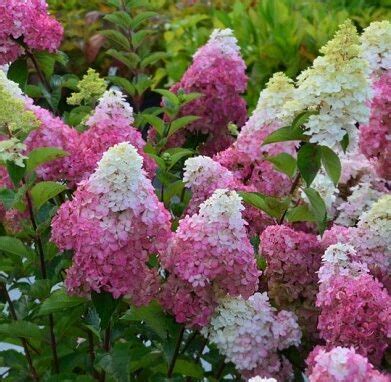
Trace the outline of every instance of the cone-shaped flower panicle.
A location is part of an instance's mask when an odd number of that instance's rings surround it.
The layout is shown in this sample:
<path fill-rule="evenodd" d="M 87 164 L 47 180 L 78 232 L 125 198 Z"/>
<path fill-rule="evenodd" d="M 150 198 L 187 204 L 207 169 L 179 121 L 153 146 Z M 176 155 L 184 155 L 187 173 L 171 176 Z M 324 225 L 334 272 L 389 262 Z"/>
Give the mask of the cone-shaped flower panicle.
<path fill-rule="evenodd" d="M 284 108 L 287 115 L 295 110 L 299 112 L 305 110 L 318 110 L 317 114 L 310 116 L 308 121 L 305 125 L 305 133 L 311 137 L 309 141 L 340 150 L 340 143 L 347 133 L 349 137 L 350 148 L 354 148 L 358 140 L 356 123 L 366 123 L 369 116 L 369 111 L 367 103 L 370 98 L 369 66 L 361 56 L 361 50 L 358 33 L 350 20 L 340 26 L 333 39 L 328 42 L 320 51 L 323 55 L 315 59 L 312 67 L 302 72 L 298 77 L 294 100 L 285 104 Z"/>
<path fill-rule="evenodd" d="M 181 90 L 186 93 L 195 92 L 201 93 L 202 97 L 189 103 L 183 107 L 181 113 L 185 115 L 195 115 L 201 118 L 186 127 L 187 132 L 199 132 L 210 135 L 203 149 L 206 154 L 213 154 L 227 147 L 231 141 L 228 125 L 231 121 L 239 126 L 243 125 L 247 118 L 246 103 L 240 95 L 245 91 L 247 84 L 247 78 L 245 72 L 245 63 L 241 57 L 237 41 L 231 29 L 217 30 L 211 34 L 208 42 L 195 53 L 192 64 L 185 73 L 180 81 L 170 89 L 175 92 Z"/>
<path fill-rule="evenodd" d="M 110 148 L 99 161 L 97 169 L 87 181 L 81 182 L 72 200 L 62 205 L 52 223 L 52 240 L 63 250 L 74 250 L 73 265 L 67 272 L 66 285 L 70 293 L 83 294 L 104 291 L 112 293 L 115 298 L 124 295 L 130 296 L 134 304 L 139 305 L 146 303 L 154 296 L 158 288 L 157 270 L 148 268 L 147 264 L 150 254 L 158 254 L 163 250 L 170 235 L 170 215 L 156 197 L 154 190 L 142 167 L 143 158 L 139 155 L 135 147 L 129 143 L 124 142 Z"/>
<path fill-rule="evenodd" d="M 202 329 L 202 334 L 215 344 L 219 350 L 225 357 L 226 361 L 233 362 L 237 370 L 246 377 L 260 376 L 278 378 L 279 381 L 289 380 L 292 375 L 292 371 L 289 361 L 279 355 L 278 351 L 300 344 L 301 334 L 295 315 L 287 311 L 278 311 L 271 306 L 266 293 L 256 293 L 247 299 L 240 297 L 228 297 L 221 299 L 209 325 Z"/>
<path fill-rule="evenodd" d="M 9 63 L 15 60 L 24 53 L 24 49 L 35 50 L 48 50 L 50 53 L 56 51 L 60 44 L 63 34 L 63 28 L 59 22 L 48 14 L 47 5 L 46 0 L 2 0 L 0 3 L 0 65 Z"/>

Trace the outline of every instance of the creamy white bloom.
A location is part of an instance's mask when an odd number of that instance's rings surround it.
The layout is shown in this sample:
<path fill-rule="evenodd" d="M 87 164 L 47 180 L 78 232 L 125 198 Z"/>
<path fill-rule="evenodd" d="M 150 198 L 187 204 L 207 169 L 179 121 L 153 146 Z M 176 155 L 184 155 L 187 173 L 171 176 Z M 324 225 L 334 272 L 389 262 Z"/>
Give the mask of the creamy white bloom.
<path fill-rule="evenodd" d="M 235 229 L 247 224 L 242 217 L 242 212 L 244 209 L 241 198 L 236 191 L 232 191 L 224 189 L 218 189 L 212 194 L 213 195 L 200 205 L 199 216 L 203 217 L 210 222 L 219 222 L 222 218 L 229 221 L 230 226 Z"/>
<path fill-rule="evenodd" d="M 21 142 L 16 138 L 11 138 L 11 139 L 0 141 L 0 161 L 5 162 L 12 162 L 20 167 L 25 167 L 24 160 L 28 158 L 22 154 L 26 149 L 26 145 Z"/>
<path fill-rule="evenodd" d="M 189 158 L 185 161 L 184 168 L 183 180 L 187 185 L 189 187 L 204 185 L 208 185 L 216 182 L 216 179 L 223 177 L 225 181 L 233 181 L 234 178 L 232 173 L 223 168 L 219 163 L 215 161 L 211 158 L 206 156 L 199 156 L 195 157 Z"/>
<path fill-rule="evenodd" d="M 382 69 L 387 70 L 391 70 L 391 22 L 387 20 L 382 21 L 372 22 L 364 31 L 361 36 L 362 56 L 369 64 L 371 71 L 375 72 Z"/>
<path fill-rule="evenodd" d="M 371 207 L 384 193 L 373 188 L 371 182 L 365 180 L 359 183 L 355 186 L 350 189 L 351 193 L 352 194 L 348 196 L 346 201 L 340 204 L 337 208 L 338 212 L 338 216 L 334 223 L 348 227 L 350 226 L 354 226 L 359 219 L 360 215 L 368 211 Z"/>
<path fill-rule="evenodd" d="M 374 203 L 369 211 L 361 215 L 358 225 L 358 229 L 367 230 L 371 233 L 371 245 L 374 247 L 378 246 L 387 248 L 389 253 L 391 253 L 391 194 L 389 194 L 381 197 L 378 201 Z"/>
<path fill-rule="evenodd" d="M 122 211 L 128 209 L 136 209 L 143 204 L 144 200 L 148 200 L 146 188 L 147 179 L 145 173 L 142 169 L 143 159 L 138 153 L 135 147 L 127 142 L 123 142 L 112 147 L 104 153 L 103 157 L 98 163 L 97 169 L 91 176 L 89 180 L 89 188 L 96 193 L 102 193 L 107 200 L 107 205 L 114 211 Z"/>
<path fill-rule="evenodd" d="M 334 37 L 320 51 L 324 55 L 315 59 L 312 67 L 302 72 L 298 77 L 293 101 L 286 103 L 282 113 L 297 113 L 304 110 L 314 110 L 319 113 L 310 116 L 308 121 L 305 125 L 305 134 L 310 135 L 310 142 L 317 143 L 336 149 L 341 150 L 340 142 L 347 132 L 349 136 L 351 149 L 357 145 L 358 135 L 357 123 L 364 123 L 368 121 L 369 113 L 367 102 L 370 98 L 369 66 L 365 60 L 360 57 L 361 51 L 357 32 L 352 22 L 348 21 L 341 25 Z"/>
<path fill-rule="evenodd" d="M 5 71 L 1 70 L 0 71 L 0 87 L 2 87 L 10 96 L 11 97 L 19 99 L 25 100 L 26 98 L 19 86 L 18 84 L 11 80 L 7 78 L 7 75 Z"/>
<path fill-rule="evenodd" d="M 264 378 L 259 376 L 255 376 L 257 377 L 250 378 L 248 382 L 277 382 L 277 380 L 273 378 Z"/>
<path fill-rule="evenodd" d="M 210 339 L 225 356 L 227 361 L 233 362 L 238 370 L 251 370 L 258 366 L 264 365 L 266 372 L 268 362 L 270 362 L 277 351 L 300 343 L 301 333 L 293 313 L 285 311 L 278 312 L 271 306 L 266 293 L 256 293 L 247 300 L 240 297 L 226 297 L 221 300 L 220 304 L 216 309 L 209 326 L 202 329 L 202 334 Z"/>

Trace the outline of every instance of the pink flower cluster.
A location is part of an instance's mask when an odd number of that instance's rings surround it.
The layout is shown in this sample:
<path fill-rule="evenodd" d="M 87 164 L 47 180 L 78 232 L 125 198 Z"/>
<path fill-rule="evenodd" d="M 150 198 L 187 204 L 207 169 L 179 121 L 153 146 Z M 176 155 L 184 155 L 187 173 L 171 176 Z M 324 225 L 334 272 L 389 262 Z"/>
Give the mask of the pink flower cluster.
<path fill-rule="evenodd" d="M 239 180 L 235 179 L 234 174 L 220 164 L 209 157 L 202 156 L 189 158 L 185 163 L 183 180 L 192 192 L 192 197 L 189 204 L 187 212 L 190 214 L 196 213 L 201 203 L 210 197 L 216 189 L 227 189 L 239 191 L 256 191 L 254 187 L 243 185 Z M 249 224 L 247 227 L 251 234 L 256 234 L 262 231 L 268 225 L 272 224 L 273 220 L 267 215 L 260 210 L 248 205 L 243 212 L 243 217 Z"/>
<path fill-rule="evenodd" d="M 246 378 L 257 376 L 278 378 L 279 382 L 286 381 L 291 379 L 293 373 L 291 363 L 278 352 L 292 346 L 299 346 L 301 338 L 301 332 L 294 314 L 285 310 L 279 311 L 272 307 L 266 293 L 256 293 L 247 299 L 227 297 L 219 301 L 219 305 L 214 314 L 209 325 L 202 329 L 202 334 L 208 337 L 211 342 L 215 343 L 220 352 L 226 357 L 226 361 L 233 362 L 237 370 Z"/>
<path fill-rule="evenodd" d="M 368 359 L 355 352 L 354 348 L 334 347 L 328 351 L 318 345 L 311 353 L 307 359 L 309 382 L 391 382 L 391 377 L 383 374 L 374 369 L 373 365 L 369 363 Z"/>
<path fill-rule="evenodd" d="M 317 312 L 314 305 L 318 288 L 317 283 L 318 279 L 317 272 L 321 264 L 322 246 L 315 235 L 298 231 L 283 225 L 274 225 L 266 228 L 262 233 L 260 237 L 260 253 L 265 259 L 267 263 L 265 274 L 267 281 L 269 295 L 279 307 L 289 308 L 295 311 L 306 334 L 314 334 L 316 330 Z"/>
<path fill-rule="evenodd" d="M 51 52 L 56 51 L 60 44 L 63 34 L 63 28 L 59 22 L 48 14 L 46 0 L 2 0 L 0 3 L 0 65 L 9 63 L 15 60 L 24 53 L 24 45 L 27 49 L 36 50 L 47 50 Z M 23 48 L 18 42 L 19 38 L 23 44 Z"/>
<path fill-rule="evenodd" d="M 374 92 L 374 96 L 371 102 L 371 113 L 369 123 L 360 127 L 360 148 L 367 158 L 376 160 L 376 166 L 378 174 L 385 179 L 391 180 L 391 143 L 390 139 L 391 131 L 391 71 L 387 70 L 373 83 Z"/>
<path fill-rule="evenodd" d="M 326 342 L 328 348 L 336 346 L 353 346 L 361 354 L 368 357 L 375 365 L 380 364 L 383 355 L 388 346 L 391 335 L 391 298 L 381 283 L 370 275 L 359 271 L 357 276 L 347 275 L 337 275 L 330 278 L 322 285 L 315 304 L 321 309 L 318 324 L 320 335 Z"/>
<path fill-rule="evenodd" d="M 152 178 L 156 169 L 156 163 L 143 151 L 145 144 L 140 132 L 133 127 L 133 116 L 132 109 L 126 101 L 124 96 L 120 91 L 108 90 L 101 98 L 93 114 L 86 122 L 89 129 L 81 133 L 63 123 L 61 119 L 53 116 L 45 109 L 32 105 L 30 101 L 26 101 L 28 110 L 32 110 L 41 122 L 40 127 L 29 135 L 26 142 L 29 151 L 38 147 L 54 147 L 62 149 L 70 153 L 67 157 L 55 160 L 38 168 L 38 173 L 44 180 L 67 180 L 70 187 L 74 187 L 77 183 L 88 178 L 105 151 L 115 144 L 123 142 L 129 142 L 136 147 L 139 153 L 144 159 L 144 168 Z"/>
<path fill-rule="evenodd" d="M 247 86 L 247 77 L 245 73 L 245 64 L 240 55 L 240 50 L 230 29 L 215 30 L 206 45 L 202 47 L 195 53 L 192 65 L 187 70 L 180 81 L 170 89 L 176 93 L 181 90 L 187 93 L 195 92 L 202 93 L 202 97 L 188 103 L 181 110 L 181 115 L 195 115 L 201 118 L 186 127 L 186 131 L 192 133 L 197 132 L 210 135 L 202 149 L 203 153 L 211 155 L 228 147 L 232 141 L 227 126 L 231 122 L 241 126 L 245 123 L 247 117 L 246 104 L 240 94 L 244 92 Z"/>
<path fill-rule="evenodd" d="M 169 273 L 169 282 L 164 285 L 161 299 L 163 306 L 174 314 L 178 322 L 201 327 L 207 324 L 218 297 L 227 295 L 248 297 L 256 291 L 260 272 L 258 271 L 252 247 L 247 237 L 244 221 L 241 214 L 244 208 L 241 203 L 241 199 L 236 192 L 225 190 L 216 190 L 208 200 L 201 204 L 198 214 L 188 215 L 180 221 L 178 229 L 169 243 L 167 253 L 162 262 L 165 268 Z"/>
<path fill-rule="evenodd" d="M 110 292 L 115 299 L 123 295 L 131 297 L 134 304 L 139 305 L 148 303 L 157 293 L 159 286 L 157 270 L 146 266 L 150 255 L 161 253 L 171 234 L 170 225 L 170 215 L 156 197 L 153 186 L 142 168 L 142 158 L 131 144 L 124 142 L 110 148 L 103 156 L 98 165 L 97 169 L 88 180 L 80 183 L 71 202 L 67 201 L 62 205 L 52 223 L 52 239 L 61 250 L 74 250 L 73 264 L 67 272 L 66 286 L 70 293 L 81 294 L 104 291 Z"/>

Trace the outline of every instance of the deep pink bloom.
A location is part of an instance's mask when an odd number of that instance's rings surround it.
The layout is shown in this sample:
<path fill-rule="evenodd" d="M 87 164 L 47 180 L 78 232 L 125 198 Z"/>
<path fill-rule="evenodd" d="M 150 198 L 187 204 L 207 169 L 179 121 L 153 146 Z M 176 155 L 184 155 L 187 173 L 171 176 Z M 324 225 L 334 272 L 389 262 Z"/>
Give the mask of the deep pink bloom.
<path fill-rule="evenodd" d="M 0 65 L 9 63 L 17 59 L 25 50 L 15 40 L 21 39 L 28 49 L 33 50 L 47 50 L 50 52 L 55 52 L 60 45 L 63 34 L 63 29 L 60 23 L 48 14 L 46 0 L 2 0 L 0 3 Z"/>
<path fill-rule="evenodd" d="M 130 143 L 121 143 L 108 150 L 98 164 L 97 169 L 88 180 L 80 183 L 71 202 L 67 201 L 62 205 L 52 223 L 52 240 L 63 250 L 74 250 L 73 266 L 67 272 L 66 285 L 70 293 L 85 294 L 94 291 L 99 292 L 103 290 L 112 293 L 115 298 L 125 295 L 131 296 L 133 304 L 140 305 L 149 302 L 156 294 L 159 286 L 157 270 L 146 265 L 151 254 L 160 254 L 165 247 L 170 235 L 170 215 L 156 197 L 153 187 L 142 168 L 142 158 Z"/>
<path fill-rule="evenodd" d="M 172 87 L 170 91 L 188 93 L 195 92 L 202 93 L 203 96 L 186 104 L 181 110 L 181 115 L 195 115 L 201 118 L 186 127 L 186 131 L 192 133 L 196 132 L 209 135 L 208 140 L 201 150 L 205 155 L 211 155 L 228 147 L 233 140 L 230 136 L 227 125 L 231 122 L 241 126 L 245 123 L 247 116 L 245 100 L 239 95 L 245 91 L 247 84 L 247 77 L 245 73 L 246 66 L 240 55 L 240 51 L 235 38 L 230 30 L 215 30 L 206 45 L 202 47 L 195 53 L 192 65 L 187 70 L 180 81 Z"/>
<path fill-rule="evenodd" d="M 389 180 L 391 179 L 391 139 L 390 141 L 391 128 L 391 71 L 386 71 L 373 83 L 374 92 L 374 96 L 371 102 L 371 111 L 370 120 L 367 125 L 360 126 L 360 149 L 365 154 L 368 159 L 376 159 L 376 167 L 379 175 Z"/>
<path fill-rule="evenodd" d="M 349 275 L 336 275 L 322 283 L 317 298 L 317 305 L 321 311 L 318 323 L 319 334 L 326 342 L 326 346 L 330 349 L 335 346 L 353 346 L 359 354 L 366 356 L 375 365 L 380 364 L 383 355 L 388 346 L 391 336 L 391 298 L 380 282 L 368 274 L 359 273 L 356 277 Z"/>

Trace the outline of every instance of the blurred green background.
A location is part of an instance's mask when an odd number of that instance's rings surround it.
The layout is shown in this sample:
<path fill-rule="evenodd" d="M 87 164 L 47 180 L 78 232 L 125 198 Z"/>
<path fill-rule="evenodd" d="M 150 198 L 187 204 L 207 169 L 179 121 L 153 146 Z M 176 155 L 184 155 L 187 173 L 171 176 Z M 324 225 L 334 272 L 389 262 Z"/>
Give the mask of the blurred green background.
<path fill-rule="evenodd" d="M 317 56 L 320 47 L 332 36 L 338 25 L 347 18 L 351 18 L 360 30 L 368 25 L 371 21 L 391 18 L 391 0 L 252 0 L 176 0 L 152 0 L 148 1 L 132 1 L 143 10 L 148 9 L 158 12 L 147 27 L 156 31 L 147 42 L 149 51 L 166 52 L 164 58 L 156 62 L 149 72 L 160 87 L 167 86 L 178 80 L 191 62 L 191 57 L 198 47 L 205 43 L 212 29 L 229 27 L 233 29 L 241 47 L 243 56 L 246 62 L 250 79 L 246 96 L 250 109 L 255 106 L 259 92 L 272 74 L 277 71 L 283 71 L 293 78 Z M 104 2 L 96 0 L 48 0 L 50 9 L 63 24 L 65 29 L 65 37 L 62 48 L 70 57 L 71 71 L 81 75 L 90 65 L 106 75 L 113 59 L 105 54 L 107 47 L 99 31 L 105 27 L 104 14 L 111 12 L 111 5 L 121 0 Z"/>

